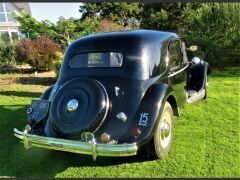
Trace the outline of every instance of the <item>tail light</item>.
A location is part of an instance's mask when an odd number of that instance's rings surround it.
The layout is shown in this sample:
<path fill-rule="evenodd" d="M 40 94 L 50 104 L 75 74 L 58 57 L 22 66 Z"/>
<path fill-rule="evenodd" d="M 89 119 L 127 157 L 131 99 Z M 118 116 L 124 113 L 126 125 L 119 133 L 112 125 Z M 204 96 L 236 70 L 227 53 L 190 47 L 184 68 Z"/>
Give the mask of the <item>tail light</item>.
<path fill-rule="evenodd" d="M 141 134 L 142 133 L 140 128 L 134 128 L 132 131 L 132 135 L 136 138 L 138 138 Z"/>

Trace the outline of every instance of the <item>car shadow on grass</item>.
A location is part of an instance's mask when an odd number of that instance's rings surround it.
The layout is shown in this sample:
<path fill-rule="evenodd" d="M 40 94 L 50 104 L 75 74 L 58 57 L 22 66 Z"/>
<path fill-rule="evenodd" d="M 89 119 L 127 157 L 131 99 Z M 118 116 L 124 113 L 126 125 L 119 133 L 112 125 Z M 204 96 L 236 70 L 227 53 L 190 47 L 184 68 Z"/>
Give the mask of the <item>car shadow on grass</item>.
<path fill-rule="evenodd" d="M 53 177 L 58 174 L 64 171 L 70 167 L 87 167 L 108 166 L 117 165 L 125 163 L 132 163 L 137 162 L 146 161 L 148 159 L 137 156 L 117 158 L 118 157 L 97 157 L 97 160 L 94 162 L 92 157 L 88 155 L 84 155 L 66 152 L 57 151 L 39 148 L 32 148 L 25 150 L 23 145 L 13 134 L 13 129 L 17 128 L 22 131 L 27 122 L 26 119 L 26 110 L 29 106 L 25 105 L 10 105 L 6 106 L 2 105 L 0 107 L 0 133 L 1 131 L 0 142 L 1 146 L 0 151 L 0 164 L 5 166 L 0 166 L 0 176 L 23 177 Z"/>

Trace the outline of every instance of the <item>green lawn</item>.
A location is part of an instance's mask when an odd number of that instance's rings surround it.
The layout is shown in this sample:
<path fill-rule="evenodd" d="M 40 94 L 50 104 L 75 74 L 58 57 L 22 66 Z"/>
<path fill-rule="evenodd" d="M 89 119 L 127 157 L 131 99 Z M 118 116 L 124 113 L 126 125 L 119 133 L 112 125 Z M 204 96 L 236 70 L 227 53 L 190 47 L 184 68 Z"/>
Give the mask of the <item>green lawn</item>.
<path fill-rule="evenodd" d="M 13 136 L 13 128 L 23 129 L 26 122 L 26 110 L 32 99 L 40 96 L 42 91 L 48 87 L 40 84 L 36 85 L 30 85 L 14 84 L 10 86 L 0 86 L 0 176 L 9 177 L 23 177 L 27 176 L 34 177 L 44 176 L 53 177 L 240 177 L 240 94 L 240 68 L 233 68 L 220 71 L 213 71 L 209 78 L 208 95 L 208 99 L 193 105 L 186 105 L 181 110 L 181 116 L 175 119 L 175 129 L 173 143 L 169 155 L 162 160 L 155 160 L 151 161 L 137 157 L 119 158 L 112 158 L 98 157 L 96 162 L 93 161 L 91 156 L 56 151 L 36 148 L 25 150 L 20 142 Z"/>

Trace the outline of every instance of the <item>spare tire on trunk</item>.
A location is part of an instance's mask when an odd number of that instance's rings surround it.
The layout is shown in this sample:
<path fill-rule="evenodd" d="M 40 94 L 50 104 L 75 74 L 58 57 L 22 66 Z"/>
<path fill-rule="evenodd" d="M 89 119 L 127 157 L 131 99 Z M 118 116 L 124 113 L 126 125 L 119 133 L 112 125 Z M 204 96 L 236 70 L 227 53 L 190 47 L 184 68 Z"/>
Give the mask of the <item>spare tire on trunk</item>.
<path fill-rule="evenodd" d="M 108 113 L 109 107 L 109 103 L 108 96 L 106 90 L 102 84 L 96 80 L 90 79 L 78 78 L 69 81 L 62 86 L 56 93 L 53 97 L 50 107 L 50 122 L 55 131 L 60 134 L 70 136 L 80 135 L 81 133 L 86 131 L 93 132 L 97 130 L 106 118 Z"/>

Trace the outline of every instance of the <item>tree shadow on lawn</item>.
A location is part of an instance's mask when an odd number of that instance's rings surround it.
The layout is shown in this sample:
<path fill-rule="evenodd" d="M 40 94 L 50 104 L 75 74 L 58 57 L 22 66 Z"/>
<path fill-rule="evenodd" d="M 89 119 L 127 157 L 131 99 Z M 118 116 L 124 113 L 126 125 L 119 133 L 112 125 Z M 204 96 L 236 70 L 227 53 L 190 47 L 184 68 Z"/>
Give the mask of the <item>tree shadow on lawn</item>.
<path fill-rule="evenodd" d="M 29 84 L 40 85 L 49 86 L 55 83 L 57 79 L 54 77 L 33 77 L 29 76 L 31 77 L 22 77 L 18 78 L 17 82 L 21 84 Z"/>
<path fill-rule="evenodd" d="M 29 107 L 25 105 L 10 105 L 8 106 L 0 106 L 0 133 L 1 131 L 0 140 L 1 147 L 0 150 L 0 176 L 28 177 L 54 177 L 55 175 L 64 171 L 70 167 L 85 167 L 108 166 L 117 165 L 125 163 L 129 163 L 145 161 L 148 159 L 144 158 L 141 158 L 138 156 L 118 158 L 104 157 L 97 157 L 97 160 L 94 162 L 91 156 L 65 152 L 51 150 L 39 148 L 32 148 L 25 150 L 23 145 L 13 134 L 13 129 L 17 128 L 22 131 L 27 122 L 26 119 L 26 109 Z"/>
<path fill-rule="evenodd" d="M 41 93 L 35 92 L 19 91 L 0 91 L 0 95 L 10 96 L 25 97 L 40 98 L 40 96 L 43 94 Z"/>

